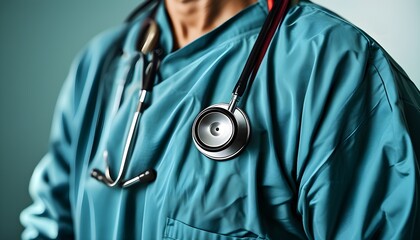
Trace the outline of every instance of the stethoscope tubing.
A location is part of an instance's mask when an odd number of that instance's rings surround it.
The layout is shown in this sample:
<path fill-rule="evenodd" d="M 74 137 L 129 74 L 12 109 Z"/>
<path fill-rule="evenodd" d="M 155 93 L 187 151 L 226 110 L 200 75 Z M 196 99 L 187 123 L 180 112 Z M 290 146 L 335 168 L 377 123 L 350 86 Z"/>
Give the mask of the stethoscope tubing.
<path fill-rule="evenodd" d="M 250 130 L 249 121 L 245 113 L 237 107 L 238 102 L 246 90 L 252 83 L 256 76 L 256 74 L 274 35 L 284 18 L 289 4 L 289 0 L 277 0 L 268 15 L 265 21 L 238 80 L 232 92 L 232 97 L 228 105 L 213 105 L 199 113 L 197 119 L 206 117 L 207 112 L 222 114 L 224 110 L 231 120 L 238 121 L 235 112 L 242 114 L 243 121 L 242 128 L 245 134 L 244 139 L 237 139 L 236 135 L 231 137 L 228 143 L 220 145 L 221 150 L 227 152 L 220 155 L 218 151 L 214 151 L 210 148 L 203 146 L 203 142 L 195 136 L 200 134 L 194 134 L 200 126 L 195 124 L 201 122 L 196 120 L 193 125 L 193 138 L 194 142 L 200 151 L 205 155 L 216 160 L 225 160 L 233 157 L 240 153 L 248 142 Z M 143 73 L 143 83 L 139 95 L 138 105 L 132 119 L 128 134 L 125 140 L 123 152 L 117 178 L 114 180 L 111 175 L 108 160 L 108 153 L 106 149 L 104 152 L 104 159 L 106 163 L 106 170 L 104 174 L 95 168 L 90 175 L 110 187 L 120 186 L 121 187 L 128 187 L 138 182 L 147 181 L 153 181 L 156 177 L 156 173 L 152 168 L 140 174 L 127 180 L 123 180 L 124 174 L 133 149 L 135 137 L 139 129 L 139 122 L 144 107 L 144 103 L 148 93 L 152 90 L 153 82 L 156 75 L 159 62 L 156 51 L 152 51 L 152 60 L 146 67 L 145 75 Z M 127 22 L 131 21 L 136 17 L 139 12 L 143 11 L 154 2 L 157 2 L 152 11 L 152 16 L 156 11 L 159 0 L 146 0 L 127 18 Z M 114 114 L 118 109 L 121 101 L 126 79 L 123 80 L 117 90 L 117 103 L 114 104 L 113 109 Z M 146 27 L 153 29 L 157 29 L 155 23 L 151 18 L 146 21 Z M 149 41 L 145 41 L 144 44 L 149 44 L 148 48 L 153 49 L 153 44 Z M 236 129 L 237 125 L 235 121 L 233 125 Z M 127 79 L 128 73 L 128 69 L 125 74 Z M 160 34 L 154 34 L 155 38 Z M 143 34 L 149 35 L 144 32 Z"/>

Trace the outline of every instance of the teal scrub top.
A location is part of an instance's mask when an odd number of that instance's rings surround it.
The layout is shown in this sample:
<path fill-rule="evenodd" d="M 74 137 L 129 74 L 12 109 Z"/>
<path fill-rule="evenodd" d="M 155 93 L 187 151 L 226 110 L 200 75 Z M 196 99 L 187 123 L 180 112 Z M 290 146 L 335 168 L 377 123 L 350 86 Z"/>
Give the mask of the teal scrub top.
<path fill-rule="evenodd" d="M 147 99 L 147 107 L 141 117 L 136 142 L 125 176 L 129 178 L 149 168 L 157 170 L 157 179 L 153 182 L 126 189 L 110 188 L 92 178 L 89 173 L 95 168 L 105 171 L 104 151 L 108 149 L 108 159 L 112 177 L 117 175 L 126 136 L 135 110 L 142 77 L 143 64 L 135 48 L 143 16 L 131 23 L 121 25 L 95 38 L 75 60 L 58 101 L 52 129 L 49 151 L 35 169 L 30 185 L 30 194 L 35 202 L 21 213 L 21 221 L 25 227 L 22 238 L 63 239 L 221 239 L 420 239 L 420 183 L 418 159 L 420 155 L 420 93 L 403 71 L 379 45 L 361 30 L 329 11 L 308 1 L 291 6 L 282 25 L 275 35 L 253 84 L 246 92 L 239 105 L 247 114 L 251 124 L 251 138 L 246 148 L 239 156 L 227 161 L 212 161 L 197 150 L 191 137 L 191 128 L 195 117 L 203 109 L 213 104 L 229 101 L 234 87 L 267 13 L 266 1 L 261 0 L 238 14 L 217 28 L 174 52 L 170 24 L 163 4 L 158 8 L 156 19 L 161 30 L 159 45 L 163 53 L 153 90 Z M 126 79 L 121 105 L 115 104 L 118 86 Z"/>

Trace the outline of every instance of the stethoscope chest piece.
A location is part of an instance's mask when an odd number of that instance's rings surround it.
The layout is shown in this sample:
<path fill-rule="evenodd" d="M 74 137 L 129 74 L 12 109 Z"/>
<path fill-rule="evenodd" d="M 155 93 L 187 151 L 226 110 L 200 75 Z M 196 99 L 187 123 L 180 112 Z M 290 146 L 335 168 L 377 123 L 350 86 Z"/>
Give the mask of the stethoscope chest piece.
<path fill-rule="evenodd" d="M 228 110 L 229 104 L 216 104 L 205 109 L 198 114 L 192 126 L 192 136 L 195 144 L 199 151 L 208 157 L 214 160 L 225 160 L 233 158 L 243 150 L 247 144 L 250 136 L 250 126 L 249 121 L 245 113 L 240 108 L 235 108 L 233 113 Z"/>

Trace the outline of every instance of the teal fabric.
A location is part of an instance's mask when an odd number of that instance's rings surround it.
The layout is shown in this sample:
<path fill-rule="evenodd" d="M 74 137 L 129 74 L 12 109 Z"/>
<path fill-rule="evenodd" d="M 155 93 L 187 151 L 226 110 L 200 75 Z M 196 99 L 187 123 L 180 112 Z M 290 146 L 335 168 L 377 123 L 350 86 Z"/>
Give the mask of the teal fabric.
<path fill-rule="evenodd" d="M 191 127 L 196 115 L 206 106 L 230 100 L 231 93 L 267 13 L 265 0 L 246 9 L 216 29 L 179 50 L 173 51 L 170 27 L 163 5 L 159 7 L 156 18 L 162 31 L 160 43 L 164 53 L 153 91 L 147 101 L 147 107 L 141 118 L 135 147 L 126 172 L 127 179 L 151 167 L 159 173 L 155 182 L 128 189 L 109 188 L 89 176 L 93 168 L 104 170 L 103 152 L 108 149 L 112 176 L 117 176 L 124 142 L 135 109 L 143 66 L 134 47 L 143 16 L 133 23 L 120 26 L 95 38 L 75 60 L 59 99 L 52 129 L 50 150 L 36 168 L 29 189 L 35 202 L 22 213 L 21 220 L 25 228 L 22 238 L 132 239 L 420 239 L 420 183 L 418 159 L 420 155 L 420 94 L 408 77 L 377 43 L 359 29 L 332 13 L 308 1 L 303 1 L 290 9 L 265 56 L 255 81 L 240 103 L 250 119 L 252 129 L 250 142 L 242 154 L 229 161 L 216 161 L 206 158 L 195 148 L 191 136 Z M 112 111 L 118 85 L 128 71 L 128 79 L 121 105 L 114 117 Z"/>

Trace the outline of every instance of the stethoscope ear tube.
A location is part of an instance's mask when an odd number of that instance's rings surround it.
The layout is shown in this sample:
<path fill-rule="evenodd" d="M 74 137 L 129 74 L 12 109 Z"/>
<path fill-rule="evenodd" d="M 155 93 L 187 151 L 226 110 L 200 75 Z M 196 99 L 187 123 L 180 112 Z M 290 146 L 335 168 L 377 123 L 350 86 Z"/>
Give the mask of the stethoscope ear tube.
<path fill-rule="evenodd" d="M 126 137 L 120 166 L 116 180 L 111 176 L 108 161 L 108 153 L 105 149 L 103 158 L 105 159 L 106 169 L 105 174 L 97 169 L 93 169 L 91 173 L 92 177 L 110 187 L 127 187 L 137 183 L 154 181 L 156 177 L 156 173 L 152 168 L 138 175 L 127 180 L 123 180 L 126 168 L 129 160 L 131 156 L 134 144 L 134 139 L 139 127 L 138 123 L 145 105 L 144 104 L 148 92 L 152 90 L 159 63 L 159 55 L 155 48 L 159 34 L 159 30 L 153 19 L 148 19 L 145 25 L 142 26 L 141 32 L 145 34 L 146 38 L 142 40 L 140 48 L 147 53 L 151 52 L 152 57 L 150 62 L 144 68 L 142 79 L 142 88 L 139 92 L 138 103 L 134 114 L 132 120 L 127 137 Z"/>
<path fill-rule="evenodd" d="M 157 72 L 157 66 L 159 63 L 158 56 L 156 52 L 152 52 L 152 60 L 148 66 L 146 67 L 145 74 L 143 77 L 143 84 L 139 96 L 138 104 L 131 123 L 128 134 L 125 141 L 120 167 L 117 178 L 115 180 L 111 177 L 109 168 L 108 159 L 108 152 L 104 150 L 104 158 L 106 165 L 106 170 L 105 174 L 101 172 L 97 169 L 93 169 L 90 175 L 94 178 L 110 187 L 114 187 L 118 186 L 123 187 L 127 187 L 132 185 L 135 183 L 141 182 L 142 177 L 147 177 L 151 172 L 151 168 L 143 174 L 137 176 L 126 181 L 123 181 L 123 179 L 127 164 L 133 149 L 134 141 L 134 137 L 137 133 L 139 125 L 138 123 L 142 112 L 144 107 L 144 102 L 146 98 L 147 93 L 152 90 L 154 80 Z M 148 179 L 153 179 L 149 177 Z"/>
<path fill-rule="evenodd" d="M 158 42 L 160 33 L 159 28 L 157 24 L 154 19 L 149 17 L 144 21 L 140 31 L 139 34 L 140 39 L 137 45 L 138 50 L 144 54 L 148 54 L 154 50 Z"/>

